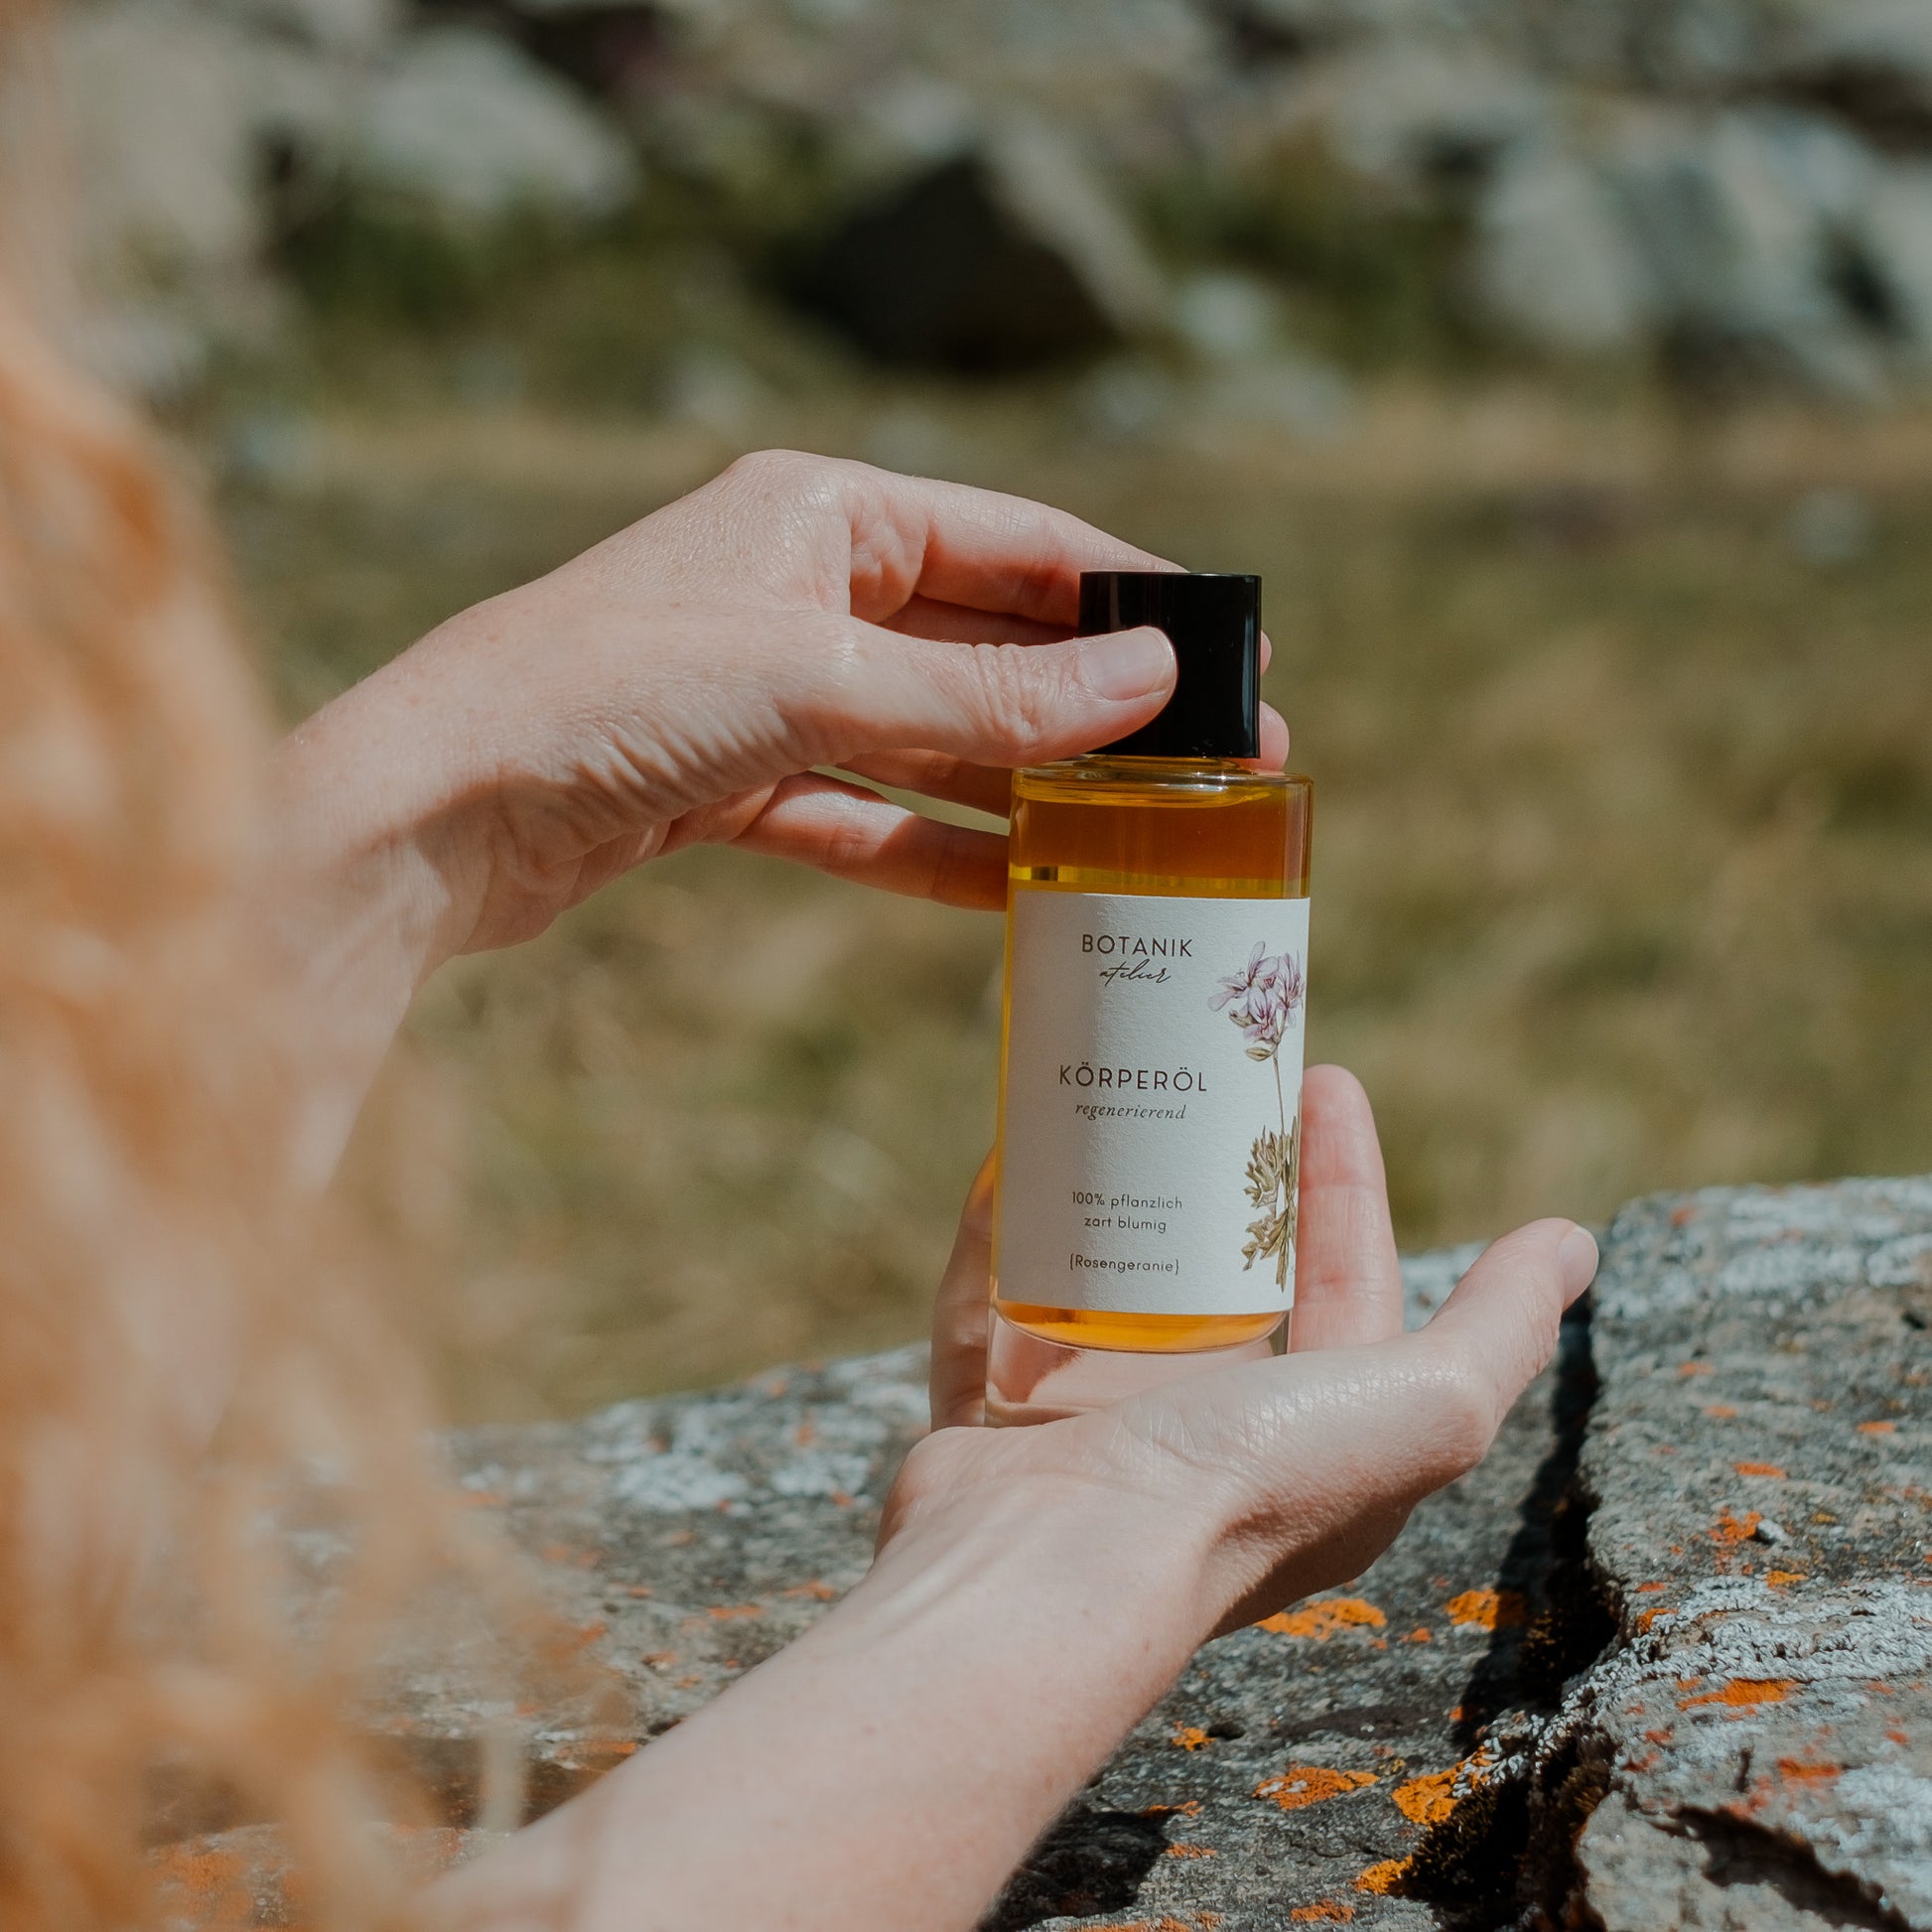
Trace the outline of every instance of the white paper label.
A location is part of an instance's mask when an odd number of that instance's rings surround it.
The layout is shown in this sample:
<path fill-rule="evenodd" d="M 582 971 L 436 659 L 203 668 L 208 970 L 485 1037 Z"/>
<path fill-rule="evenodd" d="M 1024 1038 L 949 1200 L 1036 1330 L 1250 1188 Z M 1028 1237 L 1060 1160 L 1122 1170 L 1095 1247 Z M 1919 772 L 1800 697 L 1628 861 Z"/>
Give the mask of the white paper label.
<path fill-rule="evenodd" d="M 1307 898 L 1204 898 L 1115 895 L 1016 886 L 1013 902 L 996 1258 L 998 1294 L 1009 1302 L 1133 1313 L 1227 1314 L 1285 1311 L 1293 1302 L 1309 903 Z"/>

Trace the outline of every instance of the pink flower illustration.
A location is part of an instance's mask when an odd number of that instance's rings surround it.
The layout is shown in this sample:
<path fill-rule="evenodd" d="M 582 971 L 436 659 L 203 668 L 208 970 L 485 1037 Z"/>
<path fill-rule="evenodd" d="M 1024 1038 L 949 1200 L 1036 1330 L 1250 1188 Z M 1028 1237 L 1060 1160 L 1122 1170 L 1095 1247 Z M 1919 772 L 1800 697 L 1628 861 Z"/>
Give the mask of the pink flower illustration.
<path fill-rule="evenodd" d="M 1231 1009 L 1229 1016 L 1250 1042 L 1250 1056 L 1270 1059 L 1279 1048 L 1294 1015 L 1306 998 L 1306 979 L 1299 961 L 1291 951 L 1269 957 L 1262 942 L 1256 942 L 1245 970 L 1220 982 L 1222 990 L 1211 1003 L 1216 1011 Z"/>

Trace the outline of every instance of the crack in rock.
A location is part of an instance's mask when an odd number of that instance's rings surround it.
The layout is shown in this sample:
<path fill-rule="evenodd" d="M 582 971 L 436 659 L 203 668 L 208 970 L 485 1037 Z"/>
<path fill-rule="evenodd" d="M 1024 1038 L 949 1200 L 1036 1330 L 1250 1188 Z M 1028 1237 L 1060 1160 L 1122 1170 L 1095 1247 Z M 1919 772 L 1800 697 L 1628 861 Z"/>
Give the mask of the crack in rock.
<path fill-rule="evenodd" d="M 1600 1386 L 1579 1474 L 1592 1497 L 1588 1555 L 1618 1623 L 1615 1646 L 1570 1690 L 1532 1747 L 1523 1925 L 1599 1924 L 1604 1927 L 1932 1927 L 1932 1578 L 1926 1570 L 1926 1362 L 1911 1303 L 1932 1250 L 1932 1180 L 1724 1191 L 1632 1203 L 1607 1241 L 1591 1333 Z"/>

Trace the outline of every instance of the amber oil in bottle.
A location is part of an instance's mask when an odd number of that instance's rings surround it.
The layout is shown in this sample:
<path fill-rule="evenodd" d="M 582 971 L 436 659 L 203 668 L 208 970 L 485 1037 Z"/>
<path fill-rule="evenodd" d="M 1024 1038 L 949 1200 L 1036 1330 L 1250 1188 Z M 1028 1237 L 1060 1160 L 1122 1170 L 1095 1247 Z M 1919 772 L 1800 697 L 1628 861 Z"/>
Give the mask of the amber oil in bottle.
<path fill-rule="evenodd" d="M 1259 581 L 1248 577 L 1089 572 L 1082 580 L 1082 630 L 1091 633 L 1151 622 L 1168 631 L 1177 655 L 1176 693 L 1152 724 L 1105 752 L 1020 772 L 1014 780 L 988 1421 L 1046 1421 L 1220 1362 L 1269 1353 L 1292 1304 L 1311 795 L 1310 780 L 1259 767 Z"/>

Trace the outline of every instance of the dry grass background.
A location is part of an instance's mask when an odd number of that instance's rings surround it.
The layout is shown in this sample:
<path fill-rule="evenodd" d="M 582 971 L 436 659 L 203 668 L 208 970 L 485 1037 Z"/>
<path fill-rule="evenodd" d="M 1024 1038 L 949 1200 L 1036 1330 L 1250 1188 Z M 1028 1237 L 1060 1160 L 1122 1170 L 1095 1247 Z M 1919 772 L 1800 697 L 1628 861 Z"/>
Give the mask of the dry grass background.
<path fill-rule="evenodd" d="M 1546 1210 L 1596 1218 L 1646 1188 L 1924 1169 L 1932 1151 L 1932 419 L 1828 420 L 1777 410 L 1697 421 L 1630 397 L 1596 407 L 1506 384 L 1458 396 L 1384 386 L 1344 438 L 1311 448 L 1221 430 L 1151 449 L 1084 443 L 1051 393 L 979 397 L 863 383 L 766 410 L 741 442 L 790 441 L 1048 497 L 1194 567 L 1260 570 L 1278 653 L 1270 687 L 1317 783 L 1311 1051 L 1354 1066 L 1378 1103 L 1404 1244 L 1457 1241 Z M 631 878 L 519 953 L 460 964 L 427 994 L 351 1155 L 350 1180 L 388 1227 L 459 1414 L 476 1419 L 567 1413 L 632 1392 L 711 1381 L 774 1359 L 881 1345 L 918 1332 L 960 1195 L 991 1132 L 996 1042 L 996 922 L 875 896 L 721 852 L 697 852 Z M 357 408 L 351 396 L 321 412 L 297 477 L 228 484 L 223 508 L 282 701 L 303 711 L 455 607 L 542 569 L 711 473 L 735 439 L 555 411 Z M 1854 489 L 1852 557 L 1820 564 L 1793 537 L 1809 491 Z"/>

